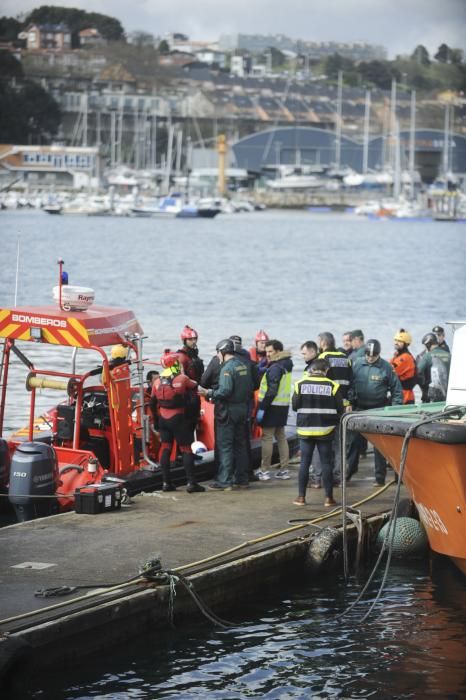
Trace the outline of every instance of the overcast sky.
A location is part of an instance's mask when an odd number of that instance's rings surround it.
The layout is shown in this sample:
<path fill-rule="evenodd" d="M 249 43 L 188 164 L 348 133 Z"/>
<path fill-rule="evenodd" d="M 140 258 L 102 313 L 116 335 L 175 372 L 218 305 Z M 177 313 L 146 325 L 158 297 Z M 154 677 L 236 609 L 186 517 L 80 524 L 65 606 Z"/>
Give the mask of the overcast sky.
<path fill-rule="evenodd" d="M 228 0 L 41 0 L 0 0 L 0 15 L 15 16 L 22 12 L 28 12 L 42 4 L 72 7 L 103 13 L 118 18 L 127 32 L 142 30 L 160 36 L 173 31 L 182 32 L 197 40 L 214 40 L 221 34 L 241 33 L 284 34 L 291 37 L 314 41 L 362 41 L 384 45 L 392 58 L 398 53 L 409 53 L 419 44 L 425 45 L 430 52 L 434 52 L 442 42 L 466 51 L 466 0 Z"/>

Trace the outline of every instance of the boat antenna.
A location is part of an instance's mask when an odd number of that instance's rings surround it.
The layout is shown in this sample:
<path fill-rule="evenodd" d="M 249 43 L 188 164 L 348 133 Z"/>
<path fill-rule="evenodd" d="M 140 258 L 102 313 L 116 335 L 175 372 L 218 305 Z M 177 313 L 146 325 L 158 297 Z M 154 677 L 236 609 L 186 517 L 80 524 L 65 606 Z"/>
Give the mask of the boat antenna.
<path fill-rule="evenodd" d="M 64 260 L 60 258 L 56 261 L 59 266 L 59 306 L 60 310 L 64 310 L 62 303 L 62 296 L 63 274 L 63 270 Z"/>
<path fill-rule="evenodd" d="M 17 247 L 16 271 L 15 288 L 14 301 L 14 305 L 16 308 L 17 302 L 18 290 L 19 274 L 19 270 L 20 248 L 20 236 L 18 236 Z"/>

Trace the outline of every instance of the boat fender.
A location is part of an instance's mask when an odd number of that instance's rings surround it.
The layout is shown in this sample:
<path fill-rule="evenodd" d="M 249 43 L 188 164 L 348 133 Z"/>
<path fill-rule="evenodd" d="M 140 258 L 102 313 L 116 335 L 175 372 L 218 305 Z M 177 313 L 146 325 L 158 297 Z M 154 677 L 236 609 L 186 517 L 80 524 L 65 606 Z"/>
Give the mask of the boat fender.
<path fill-rule="evenodd" d="M 342 548 L 342 536 L 341 532 L 331 527 L 328 527 L 321 530 L 311 541 L 306 556 L 305 565 L 308 572 L 315 574 L 329 573 L 334 570 L 337 564 L 339 564 Z"/>
<path fill-rule="evenodd" d="M 421 522 L 413 518 L 407 517 L 397 517 L 394 524 L 395 530 L 393 537 L 392 556 L 397 558 L 416 557 L 421 557 L 425 555 L 428 549 L 428 541 L 426 532 Z M 391 522 L 387 522 L 379 531 L 376 540 L 376 546 L 380 551 Z M 388 543 L 389 545 L 394 531 L 391 529 L 389 536 Z"/>
<path fill-rule="evenodd" d="M 0 639 L 0 687 L 4 694 L 5 698 L 13 696 L 17 682 L 17 677 L 24 678 L 25 664 L 30 660 L 32 653 L 32 646 L 21 637 L 5 636 Z"/>

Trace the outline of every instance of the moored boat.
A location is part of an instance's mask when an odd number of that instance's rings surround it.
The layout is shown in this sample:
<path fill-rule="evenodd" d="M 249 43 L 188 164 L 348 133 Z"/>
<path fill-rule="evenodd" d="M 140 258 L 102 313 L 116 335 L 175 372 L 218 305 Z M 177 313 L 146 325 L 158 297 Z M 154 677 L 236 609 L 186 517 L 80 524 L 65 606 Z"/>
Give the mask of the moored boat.
<path fill-rule="evenodd" d="M 142 329 L 132 310 L 94 305 L 94 289 L 63 284 L 61 260 L 59 283 L 54 289 L 55 305 L 0 308 L 0 492 L 7 493 L 19 521 L 72 509 L 85 488 L 87 500 L 110 504 L 111 508 L 118 507 L 124 489 L 130 494 L 162 488 L 162 475 L 158 461 L 160 448 L 159 435 L 150 428 L 150 389 L 145 383 L 145 371 L 159 363 L 142 360 Z M 195 458 L 195 477 L 197 481 L 213 477 L 215 470 L 213 405 L 201 398 L 202 408 L 193 449 L 201 444 L 203 454 Z M 7 436 L 3 435 L 9 386 L 14 382 L 29 396 L 29 419 L 26 426 Z M 43 390 L 54 392 L 58 397 L 51 409 L 37 415 L 38 394 Z M 171 476 L 175 484 L 186 483 L 185 472 L 177 457 L 175 446 L 172 456 Z M 64 369 L 64 360 L 58 365 L 57 349 L 73 349 L 71 367 Z M 109 346 L 124 348 L 124 360 L 113 363 L 107 354 Z M 259 433 L 256 429 L 252 443 L 252 460 L 257 463 L 260 453 Z M 39 344 L 51 352 L 42 352 L 39 367 L 32 359 L 32 347 Z M 24 376 L 19 377 L 19 369 L 11 373 L 12 356 L 24 366 Z M 83 364 L 92 368 L 78 371 L 76 357 L 79 352 Z M 46 355 L 51 358 L 52 366 L 47 364 Z"/>
<path fill-rule="evenodd" d="M 446 402 L 438 403 L 388 407 L 354 414 L 347 419 L 347 427 L 364 435 L 384 456 L 400 476 L 416 507 L 421 521 L 425 527 L 432 551 L 449 557 L 466 576 L 466 368 L 464 361 L 466 350 L 466 325 L 455 332 L 448 390 Z"/>

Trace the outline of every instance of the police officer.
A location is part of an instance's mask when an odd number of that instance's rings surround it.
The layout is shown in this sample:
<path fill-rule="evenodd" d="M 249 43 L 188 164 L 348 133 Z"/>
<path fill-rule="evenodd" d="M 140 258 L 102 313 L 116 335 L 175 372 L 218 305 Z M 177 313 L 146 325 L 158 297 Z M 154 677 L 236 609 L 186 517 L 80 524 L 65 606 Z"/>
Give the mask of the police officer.
<path fill-rule="evenodd" d="M 318 358 L 313 361 L 309 372 L 296 382 L 292 399 L 292 409 L 297 412 L 297 432 L 300 442 L 301 459 L 298 480 L 298 496 L 293 503 L 298 506 L 305 505 L 305 495 L 309 477 L 309 469 L 314 451 L 316 446 L 319 453 L 322 471 L 322 478 L 325 491 L 325 506 L 330 507 L 336 504 L 333 497 L 332 456 L 332 446 L 333 434 L 339 422 L 339 417 L 344 411 L 344 406 L 341 388 L 338 383 L 328 378 L 329 363 L 326 359 Z"/>
<path fill-rule="evenodd" d="M 450 349 L 448 345 L 445 340 L 445 333 L 444 328 L 439 325 L 437 325 L 433 327 L 432 331 L 437 337 L 438 343 L 438 347 L 445 351 L 450 352 Z"/>
<path fill-rule="evenodd" d="M 328 332 L 323 332 L 318 335 L 320 352 L 319 359 L 326 359 L 329 364 L 329 369 L 327 373 L 328 378 L 337 382 L 340 386 L 345 405 L 349 405 L 352 394 L 352 364 L 345 352 L 336 349 L 335 339 L 332 333 Z"/>
<path fill-rule="evenodd" d="M 200 387 L 199 392 L 215 403 L 215 417 L 217 424 L 216 436 L 219 459 L 218 469 L 215 481 L 208 486 L 208 490 L 219 491 L 230 491 L 234 486 L 246 488 L 249 486 L 248 473 L 248 459 L 245 427 L 248 411 L 248 402 L 252 388 L 249 369 L 235 354 L 235 348 L 234 341 L 229 338 L 219 342 L 216 347 L 217 355 L 221 366 L 218 385 L 216 389 L 207 389 Z"/>
<path fill-rule="evenodd" d="M 349 355 L 349 357 L 353 364 L 356 359 L 364 358 L 365 348 L 364 335 L 363 330 L 357 329 L 350 332 L 350 336 L 351 340 L 352 350 Z"/>
<path fill-rule="evenodd" d="M 451 357 L 449 352 L 441 348 L 438 343 L 438 339 L 435 333 L 431 332 L 424 335 L 422 339 L 422 343 L 426 348 L 426 352 L 422 353 L 417 359 L 417 368 L 422 394 L 422 401 L 426 403 L 433 401 L 445 401 L 447 392 Z"/>
<path fill-rule="evenodd" d="M 305 363 L 304 373 L 308 373 L 310 371 L 310 367 L 314 359 L 316 359 L 319 353 L 317 344 L 313 340 L 308 340 L 303 343 L 300 347 L 300 351 Z"/>
<path fill-rule="evenodd" d="M 336 345 L 334 335 L 330 332 L 321 332 L 318 336 L 320 353 L 318 354 L 319 359 L 327 359 L 329 366 L 327 377 L 340 385 L 345 410 L 351 410 L 352 388 L 352 365 L 351 361 L 345 352 L 336 349 Z M 340 449 L 340 432 L 339 424 L 333 432 L 332 456 L 335 484 L 338 484 L 341 478 Z M 320 460 L 318 458 L 314 460 L 313 467 L 313 478 L 314 484 L 319 484 L 321 476 Z"/>
<path fill-rule="evenodd" d="M 357 410 L 364 410 L 382 407 L 390 404 L 403 404 L 403 397 L 401 384 L 389 362 L 380 357 L 381 349 L 380 341 L 371 339 L 366 342 L 364 358 L 357 360 L 353 365 L 353 374 L 354 392 L 353 407 Z M 347 460 L 347 469 L 346 480 L 349 481 L 358 468 L 360 448 L 360 434 L 351 432 Z M 375 470 L 375 485 L 382 486 L 385 482 L 387 464 L 384 458 L 380 452 L 374 448 Z"/>

